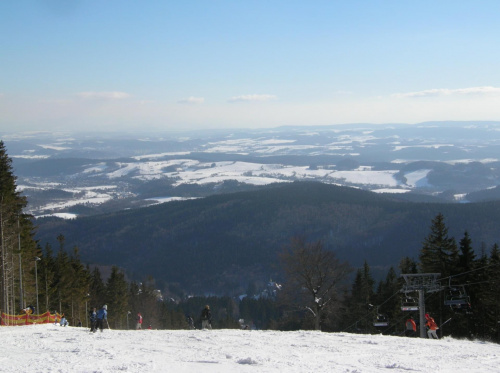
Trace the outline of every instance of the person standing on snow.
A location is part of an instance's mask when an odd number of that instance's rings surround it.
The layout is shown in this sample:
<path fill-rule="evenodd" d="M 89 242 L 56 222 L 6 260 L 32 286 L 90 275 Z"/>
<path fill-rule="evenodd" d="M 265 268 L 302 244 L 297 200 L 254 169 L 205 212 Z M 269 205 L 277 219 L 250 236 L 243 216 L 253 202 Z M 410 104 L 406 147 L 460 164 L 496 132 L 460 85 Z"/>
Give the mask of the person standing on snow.
<path fill-rule="evenodd" d="M 191 315 L 188 315 L 186 321 L 187 319 L 188 327 L 190 330 L 194 330 L 195 329 L 193 317 L 192 319 Z"/>
<path fill-rule="evenodd" d="M 137 315 L 136 320 L 136 330 L 138 330 L 142 329 L 142 325 L 143 319 L 141 314 L 140 311 Z"/>
<path fill-rule="evenodd" d="M 60 320 L 60 326 L 68 326 L 68 322 L 66 318 L 65 317 L 64 313 L 63 313 Z"/>
<path fill-rule="evenodd" d="M 97 315 L 97 310 L 94 306 L 94 308 L 90 310 L 89 314 L 90 328 L 90 332 L 92 332 L 96 331 Z"/>
<path fill-rule="evenodd" d="M 104 325 L 104 321 L 108 322 L 107 321 L 107 305 L 103 305 L 103 307 L 99 310 L 97 311 L 96 318 L 97 320 L 96 327 L 94 330 L 95 333 L 99 328 L 102 333 Z"/>
<path fill-rule="evenodd" d="M 415 337 L 416 333 L 416 324 L 412 316 L 410 314 L 410 317 L 406 320 L 405 327 L 406 325 L 405 335 L 408 337 Z"/>
<path fill-rule="evenodd" d="M 429 314 L 425 314 L 425 317 L 427 321 L 427 323 L 425 324 L 428 328 L 427 332 L 428 336 L 428 338 L 433 339 L 439 339 L 437 335 L 437 331 L 438 327 L 436 323 L 432 317 L 431 318 Z"/>
<path fill-rule="evenodd" d="M 202 325 L 202 329 L 212 329 L 211 322 L 211 314 L 210 310 L 209 305 L 206 305 L 204 309 L 202 310 L 201 317 Z"/>

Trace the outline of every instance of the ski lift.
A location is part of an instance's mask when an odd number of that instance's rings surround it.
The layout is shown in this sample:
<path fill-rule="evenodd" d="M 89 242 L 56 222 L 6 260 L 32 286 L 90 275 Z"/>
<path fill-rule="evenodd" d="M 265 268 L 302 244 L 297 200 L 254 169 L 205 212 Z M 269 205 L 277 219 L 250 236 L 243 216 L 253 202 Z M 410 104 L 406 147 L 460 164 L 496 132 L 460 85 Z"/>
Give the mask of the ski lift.
<path fill-rule="evenodd" d="M 405 293 L 402 299 L 401 304 L 401 310 L 404 311 L 418 311 L 419 309 L 419 302 L 417 298 L 413 297 L 407 293 Z"/>
<path fill-rule="evenodd" d="M 463 310 L 468 311 L 471 307 L 470 303 L 470 299 L 466 292 L 464 285 L 453 285 L 455 286 L 450 286 L 447 290 L 445 294 L 444 305 L 450 306 L 453 310 L 458 311 Z"/>
<path fill-rule="evenodd" d="M 387 316 L 383 314 L 377 313 L 377 314 L 373 323 L 373 326 L 378 327 L 386 327 L 389 325 L 389 321 Z"/>

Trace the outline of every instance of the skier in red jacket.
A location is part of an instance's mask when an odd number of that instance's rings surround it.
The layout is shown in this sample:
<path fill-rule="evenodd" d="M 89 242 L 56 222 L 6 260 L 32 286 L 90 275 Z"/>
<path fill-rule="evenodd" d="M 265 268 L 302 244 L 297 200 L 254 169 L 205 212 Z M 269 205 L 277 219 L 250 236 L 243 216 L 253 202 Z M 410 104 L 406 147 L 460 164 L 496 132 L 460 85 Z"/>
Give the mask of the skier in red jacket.
<path fill-rule="evenodd" d="M 405 327 L 406 325 L 405 335 L 408 337 L 415 337 L 416 335 L 416 324 L 412 316 L 410 314 L 410 317 L 406 320 Z"/>
<path fill-rule="evenodd" d="M 138 330 L 142 329 L 142 323 L 143 319 L 141 314 L 140 311 L 137 315 L 136 320 L 136 330 Z"/>
<path fill-rule="evenodd" d="M 425 324 L 428 328 L 427 335 L 428 333 L 428 338 L 433 339 L 439 339 L 437 335 L 437 329 L 439 329 L 436 323 L 432 317 L 431 318 L 429 314 L 425 314 L 425 317 L 427 321 L 427 323 Z"/>

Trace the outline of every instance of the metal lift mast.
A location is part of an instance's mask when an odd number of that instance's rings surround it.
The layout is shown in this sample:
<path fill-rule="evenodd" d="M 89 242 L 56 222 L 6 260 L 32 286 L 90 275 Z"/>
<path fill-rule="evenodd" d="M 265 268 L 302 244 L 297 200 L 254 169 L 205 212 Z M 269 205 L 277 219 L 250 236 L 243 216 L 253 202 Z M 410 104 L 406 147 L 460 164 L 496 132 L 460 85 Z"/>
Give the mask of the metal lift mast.
<path fill-rule="evenodd" d="M 406 293 L 409 292 L 417 291 L 419 295 L 419 322 L 420 338 L 426 338 L 425 323 L 425 292 L 433 292 L 440 291 L 441 287 L 437 281 L 441 274 L 439 273 L 427 273 L 423 274 L 404 274 L 400 275 L 405 279 L 405 283 L 401 291 Z"/>

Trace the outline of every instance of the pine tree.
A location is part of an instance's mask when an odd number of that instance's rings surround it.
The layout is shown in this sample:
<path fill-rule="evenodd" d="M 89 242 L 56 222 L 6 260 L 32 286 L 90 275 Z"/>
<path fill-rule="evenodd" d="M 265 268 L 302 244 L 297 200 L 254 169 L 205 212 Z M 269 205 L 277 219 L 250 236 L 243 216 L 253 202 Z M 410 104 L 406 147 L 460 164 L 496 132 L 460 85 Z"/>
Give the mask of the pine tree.
<path fill-rule="evenodd" d="M 90 277 L 89 296 L 90 297 L 89 302 L 91 308 L 98 308 L 105 304 L 106 300 L 106 288 L 99 269 L 96 265 L 93 270 Z"/>
<path fill-rule="evenodd" d="M 476 305 L 477 310 L 479 314 L 475 321 L 478 328 L 477 332 L 483 339 L 489 339 L 500 342 L 500 326 L 498 322 L 500 319 L 500 293 L 498 290 L 500 283 L 500 251 L 497 243 L 492 248 L 483 272 L 484 273 L 482 287 L 481 285 L 479 300 Z"/>
<path fill-rule="evenodd" d="M 344 330 L 351 332 L 357 332 L 368 333 L 374 331 L 373 322 L 373 318 L 376 316 L 374 308 L 372 304 L 374 296 L 374 291 L 373 287 L 375 282 L 370 272 L 370 268 L 366 260 L 362 268 L 358 269 L 351 291 L 351 294 L 345 297 L 346 310 L 343 316 L 344 324 Z"/>
<path fill-rule="evenodd" d="M 75 246 L 73 250 L 73 255 L 70 259 L 70 266 L 73 274 L 70 285 L 71 289 L 70 297 L 71 301 L 71 317 L 72 325 L 75 325 L 77 320 L 83 321 L 87 316 L 87 305 L 90 282 L 90 275 L 86 268 L 83 265 L 80 260 L 78 247 Z"/>
<path fill-rule="evenodd" d="M 472 241 L 467 231 L 465 231 L 463 238 L 459 242 L 460 251 L 458 265 L 458 273 L 464 273 L 463 281 L 468 282 L 473 279 L 474 275 L 470 273 L 475 268 L 476 262 L 476 256 L 472 247 Z"/>
<path fill-rule="evenodd" d="M 126 327 L 126 320 L 128 309 L 128 298 L 129 294 L 128 289 L 128 283 L 126 282 L 124 274 L 115 266 L 113 266 L 111 274 L 106 285 L 106 296 L 107 298 L 106 303 L 108 307 L 108 322 L 115 328 L 122 329 Z"/>
<path fill-rule="evenodd" d="M 12 161 L 8 156 L 4 143 L 0 139 L 0 296 L 0 308 L 7 313 L 15 313 L 17 309 L 24 308 L 27 302 L 37 301 L 33 285 L 34 281 L 33 275 L 34 259 L 36 252 L 36 244 L 33 238 L 34 234 L 32 224 L 29 216 L 23 214 L 22 210 L 27 204 L 27 200 L 16 189 L 16 178 L 12 170 Z"/>
<path fill-rule="evenodd" d="M 457 292 L 463 296 L 463 302 L 476 303 L 476 294 L 479 290 L 480 285 L 477 284 L 477 272 L 475 272 L 476 264 L 476 256 L 472 247 L 472 241 L 467 231 L 465 231 L 463 238 L 459 241 L 460 253 L 458 257 L 458 262 L 455 274 L 449 278 L 448 284 L 442 285 L 450 285 L 445 288 L 445 299 L 453 295 L 456 297 Z M 472 325 L 469 306 L 464 304 L 459 306 L 451 306 L 447 311 L 445 317 L 451 317 L 452 321 L 450 325 L 452 329 L 452 335 L 456 337 L 470 337 Z"/>
<path fill-rule="evenodd" d="M 492 248 L 489 260 L 488 275 L 488 282 L 486 285 L 490 294 L 488 314 L 489 325 L 488 332 L 490 338 L 500 344 L 500 323 L 498 322 L 500 319 L 500 293 L 498 289 L 500 285 L 500 252 L 498 244 L 494 244 Z"/>
<path fill-rule="evenodd" d="M 413 259 L 408 257 L 405 257 L 400 261 L 399 266 L 399 270 L 400 270 L 402 274 L 414 274 L 418 273 L 418 266 L 417 262 Z"/>
<path fill-rule="evenodd" d="M 402 317 L 401 310 L 400 298 L 398 295 L 402 287 L 401 279 L 397 276 L 396 272 L 392 266 L 388 272 L 384 281 L 380 281 L 374 300 L 378 313 L 388 318 L 391 327 L 384 328 L 383 333 L 393 333 L 398 330 L 401 325 L 399 325 L 398 320 Z"/>
<path fill-rule="evenodd" d="M 61 244 L 61 246 L 56 256 L 54 264 L 54 280 L 53 285 L 55 289 L 56 308 L 58 312 L 67 314 L 71 311 L 72 291 L 73 291 L 72 286 L 73 279 L 75 275 L 68 255 Z"/>
<path fill-rule="evenodd" d="M 444 216 L 440 213 L 432 220 L 431 233 L 425 238 L 420 255 L 420 267 L 422 273 L 440 273 L 443 278 L 455 274 L 458 260 L 458 251 L 454 237 L 448 237 L 448 229 L 444 222 Z"/>
<path fill-rule="evenodd" d="M 52 313 L 58 309 L 58 305 L 55 301 L 55 297 L 57 289 L 54 284 L 55 278 L 55 261 L 51 245 L 47 243 L 45 247 L 44 251 L 41 257 L 39 277 L 41 286 L 39 287 L 40 291 L 40 307 L 43 303 L 44 307 L 44 310 L 49 311 Z"/>

